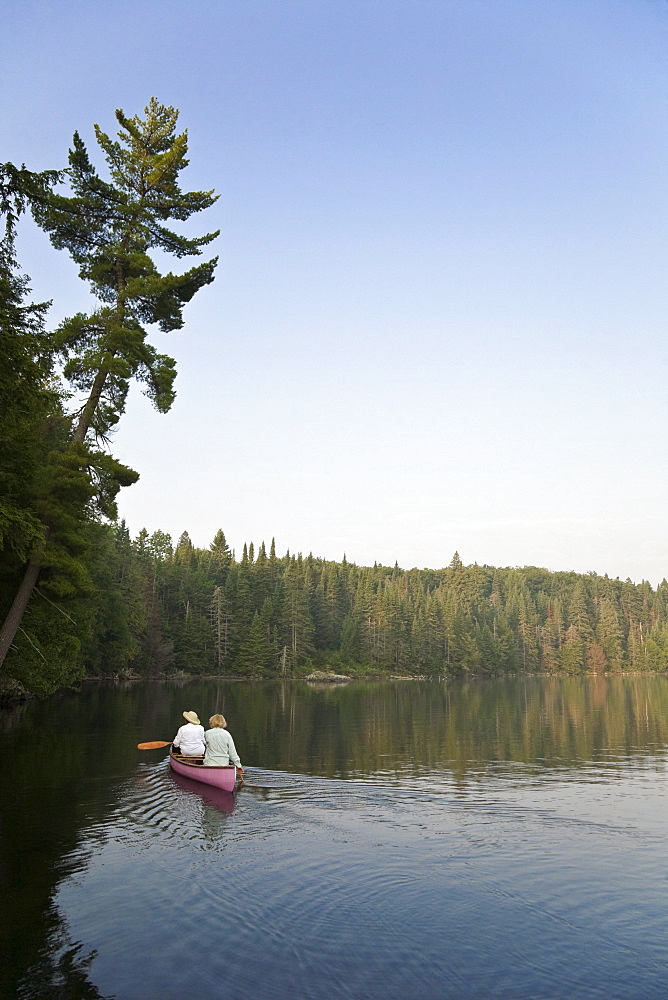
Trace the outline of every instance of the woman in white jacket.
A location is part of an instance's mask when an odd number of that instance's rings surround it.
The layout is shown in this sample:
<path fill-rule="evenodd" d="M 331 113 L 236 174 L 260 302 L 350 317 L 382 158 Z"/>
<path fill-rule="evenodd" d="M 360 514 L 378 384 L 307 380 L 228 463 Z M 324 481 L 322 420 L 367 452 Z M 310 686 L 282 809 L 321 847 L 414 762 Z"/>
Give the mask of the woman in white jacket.
<path fill-rule="evenodd" d="M 172 747 L 173 752 L 189 756 L 203 756 L 206 749 L 204 729 L 196 713 L 192 711 L 184 711 L 183 716 L 188 723 L 180 727 L 173 742 Z"/>

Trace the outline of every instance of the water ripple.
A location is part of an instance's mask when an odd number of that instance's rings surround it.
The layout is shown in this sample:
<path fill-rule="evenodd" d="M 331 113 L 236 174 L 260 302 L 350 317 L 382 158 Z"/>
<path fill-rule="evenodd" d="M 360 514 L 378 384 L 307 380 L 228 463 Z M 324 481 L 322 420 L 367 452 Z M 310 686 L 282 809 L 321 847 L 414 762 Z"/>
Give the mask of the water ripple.
<path fill-rule="evenodd" d="M 131 948 L 161 958 L 150 966 L 151 996 L 172 997 L 185 963 L 193 990 L 216 994 L 223 977 L 231 996 L 259 1000 L 295 995 L 316 1000 L 378 996 L 381 981 L 385 999 L 432 1000 L 433 996 L 515 998 L 523 975 L 543 985 L 540 996 L 561 1000 L 564 995 L 597 1000 L 609 994 L 611 971 L 622 963 L 629 976 L 642 976 L 648 999 L 667 972 L 663 954 L 663 897 L 654 875 L 667 850 L 659 830 L 637 808 L 657 776 L 651 767 L 630 768 L 624 782 L 592 782 L 587 805 L 567 774 L 551 770 L 544 781 L 512 783 L 504 770 L 462 790 L 435 771 L 400 780 L 385 775 L 344 780 L 250 767 L 243 789 L 234 797 L 172 774 L 166 761 L 156 766 L 141 765 L 121 789 L 115 810 L 88 827 L 58 892 L 58 905 L 69 914 L 73 932 L 100 953 L 94 964 L 101 982 L 113 983 L 121 1000 L 145 1000 L 145 993 L 110 958 Z M 641 936 L 629 934 L 628 917 L 640 892 L 643 899 L 642 917 L 634 913 Z M 558 971 L 560 995 L 546 988 Z M 572 955 L 572 968 L 563 969 L 563 954 Z M 485 969 L 498 969 L 493 985 Z M 230 964 L 229 947 L 240 959 Z"/>

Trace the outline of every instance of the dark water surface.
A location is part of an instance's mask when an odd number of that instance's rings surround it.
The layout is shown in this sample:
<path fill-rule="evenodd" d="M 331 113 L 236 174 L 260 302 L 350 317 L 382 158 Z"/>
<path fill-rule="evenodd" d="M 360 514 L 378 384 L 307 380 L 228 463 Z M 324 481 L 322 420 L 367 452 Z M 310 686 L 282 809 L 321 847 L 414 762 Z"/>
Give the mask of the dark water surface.
<path fill-rule="evenodd" d="M 149 684 L 90 687 L 0 714 L 2 777 L 0 851 L 3 916 L 0 922 L 0 996 L 24 998 L 116 998 L 120 1000 L 343 998 L 388 1000 L 522 998 L 651 1000 L 668 994 L 668 873 L 666 779 L 668 736 L 668 677 L 356 683 L 342 687 L 310 686 L 304 682 Z M 223 710 L 247 769 L 247 786 L 234 798 L 171 775 L 163 750 L 136 751 L 138 741 L 172 738 L 187 708 L 204 717 Z"/>

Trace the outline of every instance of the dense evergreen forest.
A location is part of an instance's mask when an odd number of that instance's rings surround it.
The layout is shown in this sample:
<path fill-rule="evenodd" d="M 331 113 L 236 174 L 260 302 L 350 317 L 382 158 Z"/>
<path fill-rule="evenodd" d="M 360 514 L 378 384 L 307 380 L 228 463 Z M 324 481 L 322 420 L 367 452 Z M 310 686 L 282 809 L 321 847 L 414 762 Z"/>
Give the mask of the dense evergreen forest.
<path fill-rule="evenodd" d="M 185 532 L 174 546 L 166 533 L 141 531 L 133 540 L 124 524 L 95 524 L 87 556 L 94 592 L 77 600 L 80 650 L 76 676 L 151 676 L 178 673 L 259 677 L 304 675 L 315 669 L 351 674 L 452 676 L 534 672 L 572 674 L 584 671 L 659 670 L 668 669 L 668 582 L 657 587 L 588 574 L 553 572 L 534 567 L 496 569 L 478 565 L 464 566 L 456 553 L 449 567 L 439 570 L 368 567 L 287 553 L 279 558 L 273 546 L 246 544 L 240 560 L 231 552 L 221 529 L 206 549 L 195 548 Z M 26 647 L 13 667 L 28 685 L 39 689 L 46 671 L 35 651 Z M 60 628 L 57 610 L 47 605 L 53 626 Z"/>
<path fill-rule="evenodd" d="M 149 326 L 168 333 L 183 327 L 183 307 L 215 277 L 216 257 L 178 274 L 160 272 L 154 259 L 199 255 L 218 233 L 186 238 L 166 226 L 214 205 L 213 191 L 181 191 L 178 173 L 187 166 L 187 132 L 176 133 L 178 111 L 152 99 L 139 118 L 117 111 L 118 141 L 94 126 L 110 180 L 101 178 L 76 132 L 66 169 L 37 172 L 0 163 L 0 511 L 0 678 L 17 680 L 34 693 L 45 694 L 89 676 L 154 676 L 180 672 L 255 677 L 304 675 L 315 668 L 344 673 L 427 675 L 668 669 L 668 584 L 651 585 L 533 568 L 497 569 L 463 565 L 456 554 L 448 568 L 438 570 L 365 567 L 288 554 L 278 557 L 274 546 L 246 544 L 238 561 L 220 530 L 207 549 L 196 549 L 185 532 L 175 545 L 166 533 L 141 531 L 134 540 L 117 518 L 116 495 L 139 477 L 110 454 L 108 443 L 123 413 L 131 381 L 139 382 L 154 407 L 166 413 L 174 399 L 175 363 L 146 340 Z M 93 311 L 65 319 L 53 332 L 46 329 L 47 303 L 31 303 L 28 282 L 14 254 L 19 217 L 29 209 L 56 250 L 67 250 L 98 305 Z"/>

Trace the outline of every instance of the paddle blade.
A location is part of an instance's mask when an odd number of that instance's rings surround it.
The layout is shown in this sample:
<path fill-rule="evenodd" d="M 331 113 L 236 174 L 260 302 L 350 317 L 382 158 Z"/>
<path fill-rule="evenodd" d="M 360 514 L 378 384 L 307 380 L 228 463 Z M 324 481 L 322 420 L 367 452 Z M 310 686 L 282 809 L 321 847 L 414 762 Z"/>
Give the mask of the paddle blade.
<path fill-rule="evenodd" d="M 142 750 L 159 748 L 163 748 L 171 745 L 169 741 L 152 741 L 138 744 L 137 748 Z"/>

